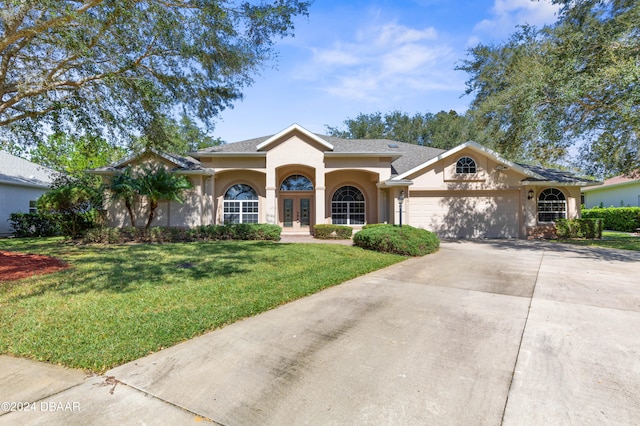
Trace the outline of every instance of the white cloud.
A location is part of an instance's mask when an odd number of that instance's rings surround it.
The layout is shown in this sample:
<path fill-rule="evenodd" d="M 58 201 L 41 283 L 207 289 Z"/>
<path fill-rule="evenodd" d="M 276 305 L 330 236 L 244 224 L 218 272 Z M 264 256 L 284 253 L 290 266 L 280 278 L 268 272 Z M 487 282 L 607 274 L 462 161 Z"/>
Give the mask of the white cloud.
<path fill-rule="evenodd" d="M 453 48 L 446 43 L 438 41 L 438 33 L 434 27 L 418 28 L 410 28 L 393 21 L 361 28 L 348 40 L 341 40 L 328 47 L 315 47 L 311 49 L 312 57 L 309 62 L 298 66 L 295 73 L 296 77 L 308 80 L 312 85 L 330 95 L 343 99 L 375 102 L 393 97 L 416 96 L 415 90 L 426 91 L 436 88 L 440 90 L 460 90 L 460 84 L 446 81 L 452 79 L 451 72 L 455 58 Z"/>
<path fill-rule="evenodd" d="M 529 24 L 530 25 L 540 26 L 552 23 L 556 20 L 556 14 L 559 9 L 558 5 L 553 5 L 550 0 L 542 0 L 538 1 L 526 0 L 495 0 L 494 5 L 491 11 L 493 16 L 489 19 L 485 19 L 481 21 L 475 26 L 475 30 L 486 32 L 490 32 L 496 35 L 502 35 L 512 33 L 517 25 Z"/>

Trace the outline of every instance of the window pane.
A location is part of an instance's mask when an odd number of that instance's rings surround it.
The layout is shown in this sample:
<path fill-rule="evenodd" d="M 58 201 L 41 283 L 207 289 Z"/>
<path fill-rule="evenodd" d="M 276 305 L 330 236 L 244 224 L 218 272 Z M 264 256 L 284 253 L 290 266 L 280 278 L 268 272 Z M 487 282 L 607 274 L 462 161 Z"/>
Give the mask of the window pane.
<path fill-rule="evenodd" d="M 538 222 L 551 222 L 561 218 L 566 218 L 567 208 L 566 199 L 563 192 L 556 188 L 548 188 L 541 192 L 539 196 L 537 205 L 538 215 Z"/>
<path fill-rule="evenodd" d="M 225 200 L 257 200 L 258 198 L 257 194 L 251 186 L 243 184 L 236 184 L 228 189 L 224 197 Z"/>
<path fill-rule="evenodd" d="M 311 181 L 306 177 L 302 175 L 291 175 L 284 180 L 281 185 L 280 190 L 283 191 L 311 191 L 314 189 Z"/>
<path fill-rule="evenodd" d="M 476 173 L 476 164 L 474 160 L 468 157 L 463 157 L 457 161 L 456 166 L 456 173 L 465 174 L 472 173 Z"/>

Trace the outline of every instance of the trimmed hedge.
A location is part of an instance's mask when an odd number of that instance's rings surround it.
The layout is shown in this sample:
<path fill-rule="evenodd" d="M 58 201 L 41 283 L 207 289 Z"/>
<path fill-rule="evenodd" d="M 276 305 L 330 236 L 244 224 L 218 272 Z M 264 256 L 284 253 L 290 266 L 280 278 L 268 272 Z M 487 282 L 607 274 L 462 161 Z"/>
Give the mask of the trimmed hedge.
<path fill-rule="evenodd" d="M 314 237 L 318 239 L 348 239 L 352 238 L 353 230 L 351 227 L 343 225 L 324 224 L 314 225 Z"/>
<path fill-rule="evenodd" d="M 596 219 L 587 219 L 583 218 L 581 219 L 557 219 L 555 223 L 556 227 L 557 237 L 561 239 L 584 238 L 587 239 L 600 239 L 602 236 L 603 224 L 603 220 L 598 218 Z"/>
<path fill-rule="evenodd" d="M 635 232 L 640 226 L 640 207 L 610 207 L 606 208 L 600 208 L 582 209 L 582 217 L 586 219 L 593 219 L 598 218 L 603 219 L 604 223 L 603 225 L 604 229 L 623 232 Z"/>
<path fill-rule="evenodd" d="M 281 230 L 279 226 L 271 224 L 230 224 L 228 225 L 210 225 L 191 228 L 152 227 L 147 230 L 140 228 L 111 228 L 105 227 L 88 230 L 84 235 L 83 242 L 88 243 L 94 243 L 115 244 L 129 242 L 159 243 L 182 242 L 227 240 L 263 240 L 280 241 Z"/>
<path fill-rule="evenodd" d="M 377 224 L 374 226 L 366 226 L 354 235 L 353 240 L 354 245 L 362 248 L 384 252 L 412 256 L 422 256 L 437 251 L 440 245 L 440 241 L 436 234 L 426 230 L 412 227 L 407 225 L 402 227 L 384 224 Z"/>

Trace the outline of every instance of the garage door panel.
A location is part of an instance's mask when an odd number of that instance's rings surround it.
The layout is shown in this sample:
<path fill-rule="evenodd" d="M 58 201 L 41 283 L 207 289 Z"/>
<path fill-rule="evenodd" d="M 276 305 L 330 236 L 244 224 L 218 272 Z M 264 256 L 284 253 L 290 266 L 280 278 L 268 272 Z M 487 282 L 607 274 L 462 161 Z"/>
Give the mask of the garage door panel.
<path fill-rule="evenodd" d="M 410 200 L 410 224 L 436 232 L 440 236 L 446 238 L 518 238 L 518 204 L 517 191 L 499 193 L 494 192 L 476 193 L 466 193 L 446 196 L 430 195 L 416 195 L 412 193 Z"/>

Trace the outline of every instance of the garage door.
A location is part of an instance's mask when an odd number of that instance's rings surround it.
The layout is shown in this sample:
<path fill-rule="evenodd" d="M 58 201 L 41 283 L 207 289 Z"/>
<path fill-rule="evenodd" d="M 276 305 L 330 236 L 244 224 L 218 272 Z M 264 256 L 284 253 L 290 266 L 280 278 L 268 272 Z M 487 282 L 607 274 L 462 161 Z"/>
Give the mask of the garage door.
<path fill-rule="evenodd" d="M 412 191 L 408 205 L 408 221 L 410 225 L 427 229 L 436 232 L 440 237 L 447 238 L 517 238 L 519 225 L 518 210 L 519 212 L 518 191 L 459 192 L 452 196 L 442 196 L 442 192 L 428 192 Z"/>

